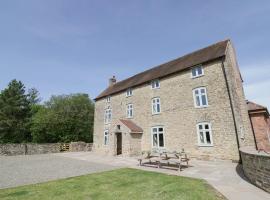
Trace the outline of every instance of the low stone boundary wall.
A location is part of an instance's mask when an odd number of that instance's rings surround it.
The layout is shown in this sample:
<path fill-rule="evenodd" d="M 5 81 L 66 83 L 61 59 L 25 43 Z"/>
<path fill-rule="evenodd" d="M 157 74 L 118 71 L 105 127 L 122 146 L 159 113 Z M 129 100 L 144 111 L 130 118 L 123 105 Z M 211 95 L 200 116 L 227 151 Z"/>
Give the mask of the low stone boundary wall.
<path fill-rule="evenodd" d="M 7 156 L 18 155 L 30 155 L 37 154 L 56 153 L 60 153 L 61 151 L 61 143 L 46 143 L 42 144 L 30 143 L 26 143 L 24 144 L 0 144 L 0 156 L 7 155 Z M 70 142 L 70 147 L 69 151 L 77 152 L 78 151 L 91 151 L 92 149 L 92 143 L 78 142 L 72 142 L 71 144 Z"/>
<path fill-rule="evenodd" d="M 84 151 L 92 151 L 92 147 L 93 145 L 92 143 L 78 142 L 71 142 L 69 147 L 69 151 L 73 152 Z"/>
<path fill-rule="evenodd" d="M 242 147 L 244 148 L 240 148 L 240 150 L 242 158 L 242 162 L 243 170 L 245 175 L 250 181 L 250 182 L 264 190 L 270 193 L 270 155 L 266 153 L 262 152 L 258 153 L 254 148 L 250 147 Z"/>

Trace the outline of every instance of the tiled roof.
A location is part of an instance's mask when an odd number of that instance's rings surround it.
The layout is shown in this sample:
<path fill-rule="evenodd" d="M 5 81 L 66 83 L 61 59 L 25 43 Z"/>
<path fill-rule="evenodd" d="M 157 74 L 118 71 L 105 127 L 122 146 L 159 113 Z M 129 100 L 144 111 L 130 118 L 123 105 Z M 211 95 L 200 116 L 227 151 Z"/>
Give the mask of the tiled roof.
<path fill-rule="evenodd" d="M 134 121 L 121 119 L 120 120 L 126 127 L 130 129 L 131 132 L 136 133 L 142 133 L 143 131 L 144 130 L 133 122 Z"/>
<path fill-rule="evenodd" d="M 265 107 L 256 103 L 252 102 L 247 100 L 246 103 L 247 101 L 247 105 L 249 113 L 254 112 L 252 113 L 257 112 L 259 111 L 260 112 L 265 112 L 268 116 L 269 114 L 267 107 Z"/>
<path fill-rule="evenodd" d="M 222 41 L 202 49 L 198 50 L 194 52 L 166 63 L 150 69 L 141 73 L 135 75 L 129 78 L 122 81 L 118 82 L 104 90 L 101 94 L 94 99 L 97 100 L 106 96 L 114 94 L 125 90 L 131 87 L 137 86 L 155 79 L 164 77 L 169 75 L 203 63 L 220 58 L 225 56 L 227 45 L 229 40 Z"/>

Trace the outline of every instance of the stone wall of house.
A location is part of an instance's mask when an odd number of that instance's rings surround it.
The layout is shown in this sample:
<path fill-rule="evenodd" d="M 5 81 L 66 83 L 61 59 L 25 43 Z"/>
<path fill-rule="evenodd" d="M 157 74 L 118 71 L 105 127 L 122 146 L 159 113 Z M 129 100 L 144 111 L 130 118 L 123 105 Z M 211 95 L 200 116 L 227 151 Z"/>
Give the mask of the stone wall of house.
<path fill-rule="evenodd" d="M 191 70 L 189 69 L 164 78 L 160 79 L 160 89 L 151 89 L 150 82 L 140 86 L 133 88 L 133 95 L 126 98 L 126 91 L 112 95 L 110 103 L 107 103 L 105 98 L 96 101 L 95 106 L 94 137 L 94 151 L 114 155 L 115 155 L 115 126 L 119 123 L 119 119 L 126 118 L 126 107 L 128 103 L 133 103 L 134 115 L 131 120 L 143 129 L 141 141 L 141 150 L 151 150 L 152 146 L 151 128 L 154 126 L 164 126 L 165 149 L 180 151 L 184 148 L 188 152 L 190 157 L 194 157 L 206 159 L 226 159 L 239 160 L 239 154 L 236 140 L 236 136 L 228 94 L 223 73 L 221 60 L 217 60 L 208 63 L 203 66 L 205 75 L 197 78 L 191 78 Z M 200 122 L 210 122 L 212 127 L 213 146 L 207 147 L 199 146 L 196 124 Z M 208 101 L 209 106 L 205 108 L 194 108 L 193 89 L 204 86 L 207 89 Z M 161 103 L 161 113 L 157 115 L 152 115 L 151 104 L 151 100 L 155 97 L 160 97 Z M 109 124 L 104 124 L 104 112 L 106 108 L 112 108 L 112 122 Z M 109 145 L 104 146 L 104 130 L 109 130 Z M 240 95 L 238 98 L 244 102 L 244 98 Z M 242 122 L 244 130 L 248 130 Z"/>
<path fill-rule="evenodd" d="M 242 158 L 242 162 L 243 170 L 245 175 L 250 181 L 250 182 L 264 190 L 270 193 L 270 154 L 267 154 L 262 152 L 258 153 L 253 147 L 243 147 L 241 148 L 240 149 Z"/>
<path fill-rule="evenodd" d="M 245 146 L 253 146 L 255 149 L 255 143 L 249 118 L 247 105 L 242 83 L 243 81 L 241 75 L 236 58 L 235 51 L 234 47 L 232 46 L 231 42 L 229 42 L 227 47 L 226 58 L 224 62 L 224 66 L 228 81 L 230 95 L 231 95 L 234 114 L 235 116 L 236 124 L 240 147 Z"/>
<path fill-rule="evenodd" d="M 24 144 L 0 144 L 0 156 L 5 155 L 9 155 L 7 156 L 14 155 L 29 155 L 38 154 L 55 153 L 59 153 L 61 150 L 61 143 L 51 143 L 39 144 L 31 143 L 28 143 Z M 75 142 L 70 144 L 70 151 L 74 152 L 79 151 L 91 151 L 92 149 L 92 143 L 79 142 Z"/>

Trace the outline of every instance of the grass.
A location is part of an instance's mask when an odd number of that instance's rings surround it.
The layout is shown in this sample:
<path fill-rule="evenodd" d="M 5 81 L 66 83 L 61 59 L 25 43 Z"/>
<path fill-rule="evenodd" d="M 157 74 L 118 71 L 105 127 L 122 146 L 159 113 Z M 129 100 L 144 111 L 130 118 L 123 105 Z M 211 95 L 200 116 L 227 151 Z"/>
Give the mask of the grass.
<path fill-rule="evenodd" d="M 166 175 L 164 174 L 133 169 L 126 168 L 111 171 L 87 175 L 70 178 L 38 184 L 30 185 L 7 189 L 0 190 L 0 200 L 18 200 L 22 199 L 33 200 L 43 200 L 47 199 L 64 200 L 112 200 L 157 200 L 215 200 L 222 200 L 226 199 L 204 181 L 199 179 L 195 179 L 183 177 Z"/>

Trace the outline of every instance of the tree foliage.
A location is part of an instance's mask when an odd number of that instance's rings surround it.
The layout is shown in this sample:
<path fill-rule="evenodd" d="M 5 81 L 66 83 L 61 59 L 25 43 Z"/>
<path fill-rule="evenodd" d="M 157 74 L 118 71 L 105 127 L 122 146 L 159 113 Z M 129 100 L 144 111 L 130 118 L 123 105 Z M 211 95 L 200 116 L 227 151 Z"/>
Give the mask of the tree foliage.
<path fill-rule="evenodd" d="M 30 127 L 31 115 L 31 105 L 29 95 L 25 91 L 25 87 L 22 82 L 14 79 L 9 83 L 7 88 L 0 92 L 0 143 L 17 143 L 31 141 Z"/>
<path fill-rule="evenodd" d="M 21 81 L 13 80 L 8 85 L 6 89 L 2 90 L 0 94 L 0 143 L 12 143 L 35 142 L 45 143 L 54 142 L 63 142 L 80 141 L 91 142 L 92 140 L 94 104 L 89 98 L 87 94 L 78 94 L 68 95 L 52 96 L 50 100 L 40 105 L 39 91 L 34 88 L 29 89 L 27 93 L 24 85 Z"/>
<path fill-rule="evenodd" d="M 44 143 L 45 142 L 63 142 L 80 141 L 91 142 L 92 140 L 93 119 L 94 111 L 94 104 L 89 98 L 87 94 L 74 94 L 72 95 L 68 95 L 52 96 L 51 99 L 38 109 L 38 110 L 34 115 L 32 121 L 31 130 L 34 142 Z"/>

